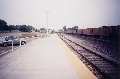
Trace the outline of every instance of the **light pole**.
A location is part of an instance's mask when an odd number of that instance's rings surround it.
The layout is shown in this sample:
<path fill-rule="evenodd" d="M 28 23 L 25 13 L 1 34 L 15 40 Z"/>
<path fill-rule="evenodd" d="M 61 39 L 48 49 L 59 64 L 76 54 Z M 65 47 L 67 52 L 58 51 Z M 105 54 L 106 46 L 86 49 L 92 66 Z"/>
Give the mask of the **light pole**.
<path fill-rule="evenodd" d="M 12 53 L 14 49 L 13 46 L 13 40 L 11 40 L 12 46 Z"/>
<path fill-rule="evenodd" d="M 48 10 L 44 13 L 46 13 L 46 26 L 48 29 L 48 17 L 49 11 Z M 48 33 L 48 30 L 47 31 Z"/>

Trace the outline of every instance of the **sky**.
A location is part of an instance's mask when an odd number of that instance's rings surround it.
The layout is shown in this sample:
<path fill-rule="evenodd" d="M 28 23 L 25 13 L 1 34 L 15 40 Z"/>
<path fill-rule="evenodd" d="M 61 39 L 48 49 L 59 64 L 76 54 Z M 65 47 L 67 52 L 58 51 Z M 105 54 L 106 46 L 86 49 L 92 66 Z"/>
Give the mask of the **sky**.
<path fill-rule="evenodd" d="M 49 27 L 57 29 L 61 28 L 64 26 L 70 27 L 74 26 L 78 26 L 81 28 L 96 27 L 104 25 L 119 25 L 120 23 L 120 0 L 0 0 L 0 19 L 6 20 L 9 25 L 12 24 L 18 25 L 23 24 L 27 24 L 35 26 L 36 28 L 47 27 Z M 48 26 L 47 25 L 48 23 Z"/>

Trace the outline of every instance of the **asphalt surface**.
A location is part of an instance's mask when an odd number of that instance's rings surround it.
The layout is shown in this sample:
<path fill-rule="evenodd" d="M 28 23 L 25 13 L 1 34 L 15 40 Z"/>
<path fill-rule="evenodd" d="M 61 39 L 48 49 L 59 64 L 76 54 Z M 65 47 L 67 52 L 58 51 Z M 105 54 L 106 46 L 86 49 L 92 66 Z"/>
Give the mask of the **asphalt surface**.
<path fill-rule="evenodd" d="M 96 79 L 96 78 L 79 59 L 77 56 L 73 55 L 72 51 L 69 49 L 67 47 L 59 38 L 56 34 L 51 35 L 51 36 L 38 39 L 36 39 L 28 44 L 16 50 L 11 53 L 9 53 L 1 57 L 0 58 L 0 79 Z"/>

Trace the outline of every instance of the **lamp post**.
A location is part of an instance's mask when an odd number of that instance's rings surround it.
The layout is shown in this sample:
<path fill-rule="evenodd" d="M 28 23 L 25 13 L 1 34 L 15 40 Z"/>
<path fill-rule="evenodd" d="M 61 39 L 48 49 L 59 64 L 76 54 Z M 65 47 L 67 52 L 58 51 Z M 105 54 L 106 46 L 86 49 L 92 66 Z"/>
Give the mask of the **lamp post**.
<path fill-rule="evenodd" d="M 12 53 L 14 49 L 13 46 L 13 40 L 11 40 L 12 46 Z"/>
<path fill-rule="evenodd" d="M 46 26 L 48 29 L 48 17 L 49 11 L 48 10 L 44 13 L 46 13 Z M 48 33 L 48 30 L 47 31 Z"/>

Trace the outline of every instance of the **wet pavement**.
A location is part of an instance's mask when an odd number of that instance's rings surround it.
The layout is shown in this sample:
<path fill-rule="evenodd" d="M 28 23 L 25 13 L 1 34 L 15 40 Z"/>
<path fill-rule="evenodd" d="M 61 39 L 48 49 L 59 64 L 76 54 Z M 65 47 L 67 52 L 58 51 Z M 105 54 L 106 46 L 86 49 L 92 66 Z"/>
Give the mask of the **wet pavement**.
<path fill-rule="evenodd" d="M 96 79 L 96 78 L 87 68 L 77 57 L 78 56 L 73 55 L 73 54 L 64 44 L 58 37 L 57 35 L 51 35 L 51 36 L 43 38 L 37 39 L 22 47 L 18 49 L 11 53 L 9 53 L 1 57 L 0 58 L 0 79 L 86 79 Z"/>

